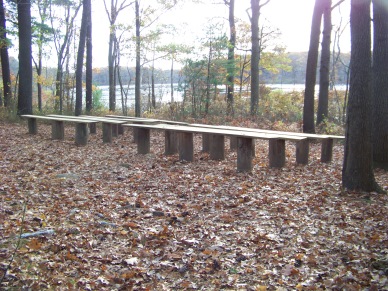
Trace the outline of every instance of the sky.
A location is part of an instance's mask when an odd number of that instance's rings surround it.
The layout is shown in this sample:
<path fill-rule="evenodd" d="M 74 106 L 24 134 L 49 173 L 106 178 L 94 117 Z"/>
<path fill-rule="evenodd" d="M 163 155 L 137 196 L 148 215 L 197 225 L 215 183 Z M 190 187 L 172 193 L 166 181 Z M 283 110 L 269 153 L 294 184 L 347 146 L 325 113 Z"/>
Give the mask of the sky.
<path fill-rule="evenodd" d="M 308 51 L 310 35 L 311 20 L 315 0 L 272 0 L 262 8 L 260 18 L 260 23 L 279 29 L 282 33 L 278 41 L 286 47 L 288 52 L 295 52 Z M 224 28 L 227 33 L 228 26 L 228 8 L 223 4 L 210 4 L 216 2 L 222 3 L 224 0 L 203 0 L 204 4 L 195 4 L 188 1 L 183 5 L 179 5 L 165 14 L 159 19 L 162 23 L 175 25 L 175 36 L 170 36 L 168 40 L 178 43 L 198 44 L 199 38 L 204 36 L 204 32 L 209 23 L 215 21 L 224 24 Z M 109 25 L 107 14 L 104 7 L 103 0 L 93 0 L 92 5 L 93 39 L 93 67 L 107 67 L 108 51 Z M 339 23 L 342 17 L 343 27 L 348 21 L 349 17 L 350 1 L 347 0 L 340 6 L 341 10 L 337 9 L 333 12 L 333 24 Z M 250 22 L 246 11 L 250 6 L 250 0 L 235 0 L 235 17 L 241 21 Z M 134 24 L 135 20 L 134 13 L 134 5 L 120 13 L 117 23 Z M 341 51 L 350 51 L 350 39 L 349 24 L 341 38 Z M 133 60 L 126 60 L 122 58 L 121 64 L 125 66 L 134 66 Z M 48 61 L 50 66 L 56 66 L 56 57 L 52 54 L 53 58 Z M 16 47 L 9 53 L 17 58 L 17 52 Z M 140 2 L 146 4 L 150 2 L 149 0 L 143 0 Z M 159 67 L 165 67 L 167 63 L 160 63 Z M 334 4 L 338 0 L 333 0 Z"/>
<path fill-rule="evenodd" d="M 288 52 L 308 51 L 310 35 L 311 20 L 315 0 L 271 0 L 267 5 L 262 8 L 260 18 L 261 23 L 265 23 L 273 27 L 279 28 L 282 34 L 279 41 L 286 46 Z M 162 16 L 160 20 L 165 23 L 175 24 L 177 32 L 176 42 L 184 42 L 195 43 L 203 32 L 210 19 L 215 18 L 219 21 L 225 23 L 225 28 L 228 28 L 227 15 L 228 17 L 228 11 L 226 6 L 222 4 L 211 4 L 214 0 L 209 0 L 207 4 L 200 4 L 186 3 L 182 6 L 175 8 Z M 94 57 L 93 62 L 96 67 L 106 66 L 107 62 L 109 29 L 107 17 L 102 0 L 98 0 L 92 2 L 93 18 L 93 51 Z M 246 11 L 250 6 L 250 0 L 236 0 L 235 9 L 235 16 L 244 21 L 249 21 Z M 134 9 L 131 6 L 121 13 L 119 22 L 134 22 Z M 347 30 L 341 40 L 341 47 L 342 51 L 350 51 L 350 36 Z M 341 12 L 344 24 L 348 22 L 349 16 L 349 1 L 345 1 L 341 6 Z M 337 8 L 333 13 L 333 22 L 339 23 L 340 19 L 340 14 Z M 143 0 L 143 4 L 148 2 Z"/>

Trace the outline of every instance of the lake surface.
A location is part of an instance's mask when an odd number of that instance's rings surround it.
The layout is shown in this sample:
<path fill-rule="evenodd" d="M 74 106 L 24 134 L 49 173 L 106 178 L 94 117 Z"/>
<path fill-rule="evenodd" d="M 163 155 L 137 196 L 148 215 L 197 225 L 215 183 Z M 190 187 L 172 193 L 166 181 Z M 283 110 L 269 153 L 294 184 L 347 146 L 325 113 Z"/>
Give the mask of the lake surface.
<path fill-rule="evenodd" d="M 171 102 L 171 88 L 170 84 L 155 84 L 156 102 L 166 103 Z M 300 92 L 305 89 L 305 84 L 267 84 L 265 85 L 273 90 L 280 90 L 286 92 L 298 91 Z M 102 97 L 101 101 L 104 105 L 108 106 L 109 102 L 109 86 L 98 86 L 102 91 Z M 128 107 L 134 106 L 135 98 L 135 85 L 129 86 L 128 103 Z M 178 90 L 178 83 L 174 83 L 174 100 L 179 102 L 183 100 L 183 92 Z M 116 106 L 121 109 L 121 94 L 120 87 L 116 85 Z M 142 96 L 145 96 L 145 100 L 150 94 L 150 88 L 146 85 L 141 86 L 141 92 Z M 341 84 L 336 86 L 336 90 L 345 90 L 347 85 Z M 219 86 L 220 93 L 225 93 L 225 86 Z M 319 85 L 316 85 L 315 90 L 317 95 L 319 91 Z"/>

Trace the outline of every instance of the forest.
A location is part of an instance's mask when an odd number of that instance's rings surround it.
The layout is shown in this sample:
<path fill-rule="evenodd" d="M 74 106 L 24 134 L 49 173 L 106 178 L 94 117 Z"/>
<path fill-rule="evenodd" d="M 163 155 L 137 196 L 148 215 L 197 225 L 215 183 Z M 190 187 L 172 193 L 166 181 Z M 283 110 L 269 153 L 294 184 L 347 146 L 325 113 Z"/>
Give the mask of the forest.
<path fill-rule="evenodd" d="M 302 0 L 294 1 L 300 10 L 293 18 L 308 17 L 310 34 L 306 51 L 290 51 L 282 40 L 282 31 L 266 18 L 267 8 L 275 2 L 281 10 L 280 0 L 110 0 L 0 0 L 0 55 L 1 69 L 0 104 L 0 290 L 51 290 L 55 289 L 118 290 L 384 290 L 388 284 L 388 215 L 388 5 L 386 0 L 316 0 L 304 11 Z M 75 144 L 79 128 L 49 121 L 64 118 L 104 118 L 108 115 L 207 126 L 228 126 L 243 136 L 246 129 L 266 130 L 279 136 L 257 140 L 248 148 L 254 164 L 250 172 L 236 171 L 237 153 L 224 142 L 227 159 L 215 160 L 203 148 L 205 137 L 197 134 L 193 140 L 193 161 L 186 161 L 164 153 L 166 132 L 154 132 L 149 141 L 153 149 L 142 156 L 139 152 L 139 134 L 128 127 L 110 143 L 104 142 L 104 124 L 94 134 L 85 126 L 85 136 L 90 140 L 82 146 Z M 166 21 L 187 7 L 193 10 L 197 7 L 207 7 L 203 14 L 214 13 L 199 30 L 184 30 L 184 25 Z M 280 168 L 270 167 L 267 145 L 282 140 L 285 165 Z M 301 166 L 294 157 L 305 143 L 294 143 L 295 135 L 285 142 L 281 134 L 301 135 L 307 143 L 308 162 Z M 45 118 L 34 135 L 25 116 Z M 106 22 L 105 48 L 99 43 L 103 31 L 96 14 Z M 61 128 L 66 139 L 56 140 L 53 136 L 54 128 Z M 330 161 L 323 161 L 324 144 L 330 144 Z M 280 84 L 299 85 L 302 89 L 282 90 Z M 350 53 L 342 46 L 349 33 Z M 170 90 L 157 91 L 161 83 Z M 240 139 L 236 148 L 244 148 Z"/>

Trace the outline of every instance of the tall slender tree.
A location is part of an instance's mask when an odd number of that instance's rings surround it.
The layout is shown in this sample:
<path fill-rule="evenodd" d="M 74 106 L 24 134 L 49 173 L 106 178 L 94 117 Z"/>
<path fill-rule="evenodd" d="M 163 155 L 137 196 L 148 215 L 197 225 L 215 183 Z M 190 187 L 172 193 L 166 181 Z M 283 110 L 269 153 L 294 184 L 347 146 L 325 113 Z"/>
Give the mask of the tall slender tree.
<path fill-rule="evenodd" d="M 373 38 L 373 105 L 373 130 L 372 128 L 373 158 L 374 166 L 388 170 L 388 68 L 388 8 L 387 1 L 383 0 L 373 0 L 373 28 L 374 33 Z"/>
<path fill-rule="evenodd" d="M 31 0 L 18 0 L 17 3 L 18 19 L 19 41 L 19 79 L 18 102 L 18 115 L 27 114 L 32 114 L 32 47 L 31 49 L 32 41 L 31 16 Z"/>
<path fill-rule="evenodd" d="M 234 90 L 235 68 L 235 57 L 236 35 L 236 29 L 234 12 L 235 2 L 234 0 L 224 0 L 224 3 L 228 6 L 229 14 L 229 34 L 230 34 L 228 46 L 228 56 L 227 79 L 227 112 L 228 116 L 234 116 Z"/>
<path fill-rule="evenodd" d="M 372 130 L 372 97 L 371 93 L 372 73 L 371 63 L 372 59 L 371 52 L 371 32 L 370 9 L 371 0 L 351 0 L 350 24 L 351 30 L 351 49 L 350 88 L 348 105 L 347 110 L 346 133 L 342 181 L 343 187 L 352 190 L 375 191 L 383 191 L 377 184 L 374 177 L 373 168 Z"/>
<path fill-rule="evenodd" d="M 318 108 L 316 125 L 320 125 L 328 116 L 328 108 L 330 73 L 330 64 L 331 52 L 330 48 L 331 40 L 332 22 L 331 17 L 331 0 L 325 0 L 323 3 L 323 34 L 321 48 L 322 46 L 321 53 L 320 68 L 319 89 Z"/>
<path fill-rule="evenodd" d="M 251 116 L 257 116 L 259 107 L 259 92 L 260 94 L 259 85 L 259 71 L 260 55 L 259 22 L 260 11 L 262 7 L 266 5 L 270 0 L 265 1 L 263 4 L 260 4 L 261 0 L 251 0 L 251 15 L 249 15 L 250 20 L 251 24 L 251 41 L 252 45 L 251 58 L 251 101 L 250 112 Z"/>
<path fill-rule="evenodd" d="M 93 57 L 92 50 L 93 52 L 92 35 L 92 13 L 91 0 L 88 0 L 88 4 L 83 8 L 88 10 L 86 11 L 87 17 L 86 40 L 86 78 L 85 82 L 86 88 L 86 113 L 90 113 L 93 107 L 92 84 L 92 77 L 93 73 L 92 68 L 93 67 L 92 62 Z"/>
<path fill-rule="evenodd" d="M 326 0 L 315 0 L 315 4 L 312 19 L 310 38 L 310 42 L 307 62 L 306 69 L 305 90 L 304 97 L 303 120 L 303 132 L 308 133 L 315 133 L 314 117 L 315 113 L 314 106 L 315 89 L 316 79 L 317 63 L 318 61 L 319 43 L 321 27 L 321 22 L 324 9 L 324 5 L 323 5 Z"/>
<path fill-rule="evenodd" d="M 141 93 L 140 89 L 141 81 L 141 51 L 140 28 L 141 30 L 140 13 L 139 0 L 135 0 L 135 13 L 136 21 L 135 19 L 136 41 L 136 58 L 135 79 L 135 116 L 140 118 L 141 114 Z"/>
<path fill-rule="evenodd" d="M 0 0 L 0 53 L 2 73 L 3 84 L 4 102 L 0 96 L 0 105 L 1 107 L 4 103 L 4 107 L 8 107 L 12 98 L 11 81 L 10 67 L 9 60 L 8 49 L 9 41 L 7 38 L 6 20 L 5 15 L 5 10 L 3 0 Z"/>
<path fill-rule="evenodd" d="M 76 94 L 75 111 L 75 115 L 77 116 L 82 114 L 82 92 L 83 84 L 82 79 L 83 73 L 82 75 L 83 69 L 83 60 L 84 56 L 86 39 L 88 15 L 89 7 L 91 4 L 90 0 L 83 0 L 83 9 L 81 26 L 79 39 L 79 43 L 77 55 L 76 72 Z"/>
<path fill-rule="evenodd" d="M 103 0 L 106 13 L 108 17 L 110 26 L 109 37 L 108 61 L 109 79 L 109 111 L 115 111 L 116 107 L 116 66 L 115 66 L 117 55 L 118 48 L 117 47 L 117 36 L 116 23 L 119 13 L 134 3 L 133 1 L 121 0 L 121 4 L 118 0 L 110 0 L 110 12 L 106 3 L 107 0 Z"/>

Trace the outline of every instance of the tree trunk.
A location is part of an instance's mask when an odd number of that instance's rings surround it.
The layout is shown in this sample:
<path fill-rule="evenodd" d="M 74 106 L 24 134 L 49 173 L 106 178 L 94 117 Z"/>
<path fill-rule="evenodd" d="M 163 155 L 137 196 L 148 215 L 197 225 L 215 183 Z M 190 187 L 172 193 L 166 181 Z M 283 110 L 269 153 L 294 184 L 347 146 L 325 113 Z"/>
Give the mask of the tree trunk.
<path fill-rule="evenodd" d="M 307 63 L 306 68 L 305 91 L 304 99 L 303 120 L 303 133 L 315 133 L 314 118 L 314 102 L 315 92 L 316 76 L 317 66 L 319 46 L 320 32 L 323 9 L 322 0 L 316 0 L 313 13 L 311 28 L 310 41 Z"/>
<path fill-rule="evenodd" d="M 88 15 L 87 8 L 85 10 L 85 5 L 87 6 L 88 0 L 83 0 L 83 9 L 81 26 L 79 38 L 79 43 L 77 56 L 76 73 L 76 94 L 75 111 L 75 115 L 77 116 L 82 114 L 82 92 L 83 86 L 82 82 L 83 64 L 83 60 L 85 49 L 87 22 Z"/>
<path fill-rule="evenodd" d="M 332 27 L 331 14 L 331 0 L 325 0 L 323 4 L 324 6 L 323 10 L 324 22 L 322 43 L 321 60 L 320 71 L 319 94 L 318 105 L 317 120 L 316 122 L 319 126 L 328 116 L 328 107 L 329 91 L 330 69 L 330 58 L 331 54 L 330 50 L 331 36 Z"/>
<path fill-rule="evenodd" d="M 86 112 L 89 113 L 92 111 L 93 107 L 92 83 L 93 82 L 92 77 L 92 23 L 91 4 L 91 0 L 86 0 L 83 8 L 87 10 L 87 28 L 86 35 L 87 33 L 86 40 Z"/>
<path fill-rule="evenodd" d="M 109 46 L 108 59 L 109 81 L 109 110 L 113 112 L 115 111 L 116 103 L 116 91 L 115 72 L 114 68 L 115 58 L 115 48 L 114 50 L 115 42 L 115 32 L 114 23 L 113 25 L 111 24 L 110 32 L 109 37 Z"/>
<path fill-rule="evenodd" d="M 371 0 L 352 0 L 350 16 L 351 38 L 350 87 L 349 98 L 347 110 L 346 135 L 345 144 L 342 183 L 344 187 L 350 190 L 373 191 L 381 191 L 375 180 L 373 170 L 372 141 L 372 120 L 371 71 L 371 39 L 370 6 Z"/>
<path fill-rule="evenodd" d="M 0 40 L 1 42 L 0 53 L 2 72 L 3 86 L 4 98 L 4 102 L 0 99 L 0 105 L 1 107 L 4 103 L 4 107 L 9 107 L 12 97 L 11 80 L 9 60 L 7 40 L 6 29 L 6 25 L 5 12 L 4 7 L 3 0 L 0 0 Z"/>
<path fill-rule="evenodd" d="M 235 53 L 234 53 L 236 42 L 236 29 L 234 15 L 234 7 L 235 1 L 231 0 L 229 2 L 229 21 L 230 37 L 228 47 L 228 56 L 227 79 L 227 115 L 231 117 L 234 115 L 234 88 L 235 66 Z"/>
<path fill-rule="evenodd" d="M 31 5 L 30 0 L 19 0 L 17 5 L 18 15 L 19 43 L 19 75 L 18 106 L 18 115 L 27 114 L 32 114 L 32 51 L 31 46 L 32 42 L 31 19 Z"/>
<path fill-rule="evenodd" d="M 388 170 L 388 68 L 388 11 L 387 2 L 384 0 L 373 0 L 373 23 L 374 27 L 373 66 L 373 127 L 372 131 L 373 157 L 374 166 Z"/>
<path fill-rule="evenodd" d="M 261 0 L 251 0 L 251 7 L 252 11 L 251 22 L 251 31 L 252 35 L 251 36 L 252 45 L 251 68 L 251 98 L 250 113 L 252 117 L 257 116 L 258 112 L 259 102 L 259 71 L 260 53 L 259 30 L 260 1 Z"/>
<path fill-rule="evenodd" d="M 172 56 L 171 61 L 171 62 L 170 81 L 171 79 L 170 83 L 171 95 L 171 105 L 173 105 L 174 101 L 174 91 L 173 80 L 174 64 L 174 59 Z"/>
<path fill-rule="evenodd" d="M 141 93 L 140 89 L 141 83 L 141 74 L 140 53 L 140 47 L 141 43 L 140 38 L 140 25 L 141 27 L 140 20 L 139 1 L 137 0 L 135 2 L 136 24 L 136 58 L 135 79 L 135 116 L 140 118 L 141 114 Z"/>

